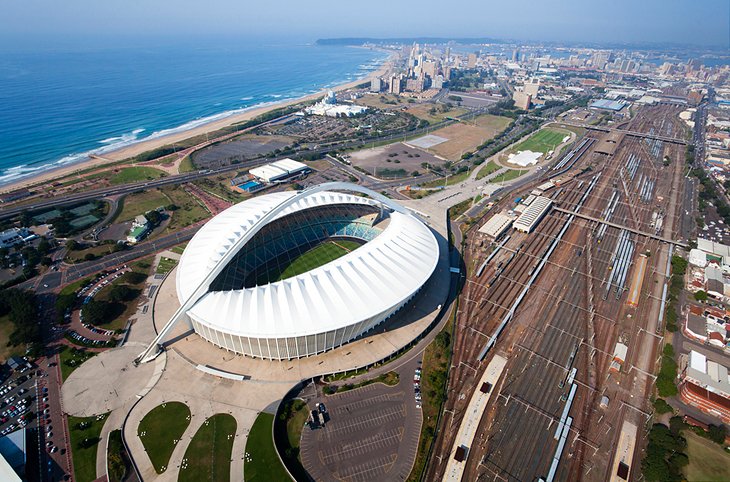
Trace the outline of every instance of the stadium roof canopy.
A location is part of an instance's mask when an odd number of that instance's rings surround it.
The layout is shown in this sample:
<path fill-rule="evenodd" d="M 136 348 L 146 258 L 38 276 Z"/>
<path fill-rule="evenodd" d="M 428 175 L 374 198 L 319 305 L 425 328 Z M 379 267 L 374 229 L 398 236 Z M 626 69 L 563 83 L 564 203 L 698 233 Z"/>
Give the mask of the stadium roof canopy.
<path fill-rule="evenodd" d="M 188 312 L 189 316 L 218 330 L 236 335 L 279 338 L 314 334 L 336 329 L 379 314 L 411 297 L 430 277 L 438 263 L 439 249 L 434 234 L 417 218 L 402 208 L 390 213 L 390 220 L 383 232 L 362 246 L 324 265 L 302 274 L 266 285 L 227 291 L 210 291 L 203 295 Z M 231 247 L 250 230 L 260 227 L 258 221 L 267 213 L 291 201 L 273 220 L 311 208 L 341 204 L 356 204 L 380 207 L 381 203 L 373 199 L 333 191 L 319 191 L 305 197 L 296 197 L 297 192 L 289 191 L 259 196 L 228 208 L 203 226 L 186 247 L 177 270 L 177 292 L 180 300 L 188 299 L 205 278 L 222 260 Z"/>

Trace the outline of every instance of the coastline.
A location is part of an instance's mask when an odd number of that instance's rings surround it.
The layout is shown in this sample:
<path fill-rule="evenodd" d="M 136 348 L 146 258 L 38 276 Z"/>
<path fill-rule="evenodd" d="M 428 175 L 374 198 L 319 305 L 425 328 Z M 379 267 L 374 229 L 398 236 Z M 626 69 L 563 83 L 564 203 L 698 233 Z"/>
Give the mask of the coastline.
<path fill-rule="evenodd" d="M 76 162 L 65 165 L 50 168 L 10 182 L 0 186 L 0 194 L 31 187 L 70 175 L 75 172 L 93 168 L 101 167 L 133 157 L 147 151 L 172 143 L 207 133 L 213 132 L 228 126 L 250 120 L 260 115 L 276 109 L 322 97 L 328 91 L 338 92 L 352 88 L 371 79 L 385 75 L 392 67 L 396 52 L 388 51 L 389 55 L 377 69 L 358 79 L 333 86 L 305 96 L 254 106 L 239 112 L 201 124 L 186 130 L 176 132 L 150 139 L 145 139 L 109 152 Z"/>

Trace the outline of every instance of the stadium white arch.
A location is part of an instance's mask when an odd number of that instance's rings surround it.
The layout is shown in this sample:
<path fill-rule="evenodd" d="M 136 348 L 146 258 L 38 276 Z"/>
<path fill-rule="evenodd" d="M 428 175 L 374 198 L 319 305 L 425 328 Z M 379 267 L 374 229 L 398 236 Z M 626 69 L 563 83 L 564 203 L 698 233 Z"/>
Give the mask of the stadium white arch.
<path fill-rule="evenodd" d="M 351 191 L 365 194 L 379 203 L 386 206 L 395 212 L 401 214 L 418 223 L 411 228 L 427 230 L 429 238 L 429 253 L 424 263 L 428 265 L 422 271 L 430 276 L 435 268 L 438 258 L 438 245 L 433 235 L 412 213 L 396 202 L 372 190 L 355 184 L 340 182 L 332 182 L 313 186 L 288 197 L 264 213 L 253 222 L 238 239 L 233 242 L 196 286 L 190 292 L 185 298 L 180 307 L 144 352 L 137 358 L 137 362 L 146 362 L 155 358 L 161 351 L 172 330 L 196 305 L 209 291 L 211 284 L 232 260 L 242 247 L 247 243 L 265 226 L 291 207 L 311 196 L 328 191 Z M 361 320 L 360 326 L 368 329 L 389 316 L 409 300 L 405 299 L 396 306 L 392 306 L 371 320 Z M 276 354 L 269 348 L 267 352 L 270 356 L 262 356 L 266 358 L 295 358 L 312 354 L 288 351 L 284 355 L 278 347 Z M 205 327 L 197 323 L 196 330 L 203 328 L 200 334 L 208 340 L 225 348 L 229 348 L 227 343 L 215 343 L 220 334 L 211 332 L 206 333 Z M 331 343 L 326 338 L 324 342 L 325 349 L 329 349 L 351 340 L 354 336 L 345 336 L 344 331 L 339 341 L 335 340 Z M 358 335 L 354 327 L 349 335 Z M 415 291 L 420 290 L 420 285 L 415 287 Z"/>

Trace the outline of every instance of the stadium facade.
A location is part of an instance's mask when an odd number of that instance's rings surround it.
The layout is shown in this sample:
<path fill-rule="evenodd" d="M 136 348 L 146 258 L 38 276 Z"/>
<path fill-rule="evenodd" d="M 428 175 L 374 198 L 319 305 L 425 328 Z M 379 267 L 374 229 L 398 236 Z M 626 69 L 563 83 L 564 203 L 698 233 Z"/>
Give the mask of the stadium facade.
<path fill-rule="evenodd" d="M 186 247 L 177 269 L 176 290 L 182 306 L 154 343 L 160 346 L 171 325 L 182 319 L 188 321 L 198 335 L 215 345 L 233 352 L 259 358 L 282 360 L 314 355 L 336 348 L 365 334 L 400 310 L 430 278 L 438 263 L 439 246 L 431 230 L 417 217 L 395 202 L 361 186 L 345 183 L 328 183 L 299 192 L 289 191 L 262 195 L 235 205 L 216 216 L 200 229 Z M 363 191 L 368 197 L 335 191 Z"/>

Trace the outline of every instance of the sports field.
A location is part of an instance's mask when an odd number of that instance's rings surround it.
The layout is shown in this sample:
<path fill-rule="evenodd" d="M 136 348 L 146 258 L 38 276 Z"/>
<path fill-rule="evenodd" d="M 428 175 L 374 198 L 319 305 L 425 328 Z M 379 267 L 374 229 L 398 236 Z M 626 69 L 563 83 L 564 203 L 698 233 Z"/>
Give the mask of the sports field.
<path fill-rule="evenodd" d="M 330 240 L 322 243 L 295 257 L 287 264 L 282 264 L 271 269 L 263 276 L 258 279 L 258 285 L 271 283 L 296 276 L 324 265 L 358 248 L 361 244 L 355 241 L 347 240 Z"/>
<path fill-rule="evenodd" d="M 542 129 L 527 139 L 516 146 L 513 150 L 515 152 L 524 151 L 541 152 L 544 154 L 556 148 L 569 133 L 551 129 Z"/>

